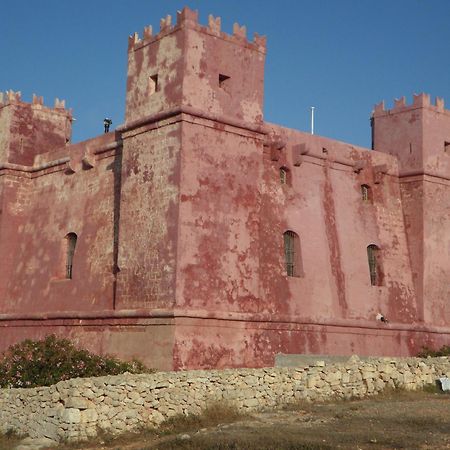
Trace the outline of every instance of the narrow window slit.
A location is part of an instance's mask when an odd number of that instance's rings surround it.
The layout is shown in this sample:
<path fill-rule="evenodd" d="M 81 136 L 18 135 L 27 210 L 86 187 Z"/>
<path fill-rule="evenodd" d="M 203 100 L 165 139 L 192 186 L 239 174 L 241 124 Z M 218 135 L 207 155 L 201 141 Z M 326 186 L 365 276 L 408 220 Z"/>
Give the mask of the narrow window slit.
<path fill-rule="evenodd" d="M 71 232 L 66 235 L 67 244 L 66 265 L 66 278 L 68 279 L 72 279 L 73 275 L 73 260 L 77 241 L 77 237 L 76 233 Z"/>
<path fill-rule="evenodd" d="M 291 174 L 289 169 L 285 167 L 281 167 L 279 170 L 280 183 L 283 184 L 291 186 Z"/>
<path fill-rule="evenodd" d="M 365 184 L 361 185 L 361 197 L 364 202 L 371 202 L 372 200 L 372 195 L 370 186 L 366 185 L 368 184 Z"/>
<path fill-rule="evenodd" d="M 367 247 L 368 263 L 369 267 L 371 286 L 382 286 L 382 275 L 381 260 L 380 249 L 376 245 L 372 244 Z"/>
<path fill-rule="evenodd" d="M 158 89 L 158 75 L 156 74 L 149 77 L 149 95 L 151 95 L 155 93 Z"/>
<path fill-rule="evenodd" d="M 294 231 L 288 230 L 283 234 L 284 242 L 284 248 L 285 264 L 286 272 L 287 276 L 292 277 L 299 277 L 303 275 L 303 269 L 302 265 L 301 252 L 300 241 L 299 237 Z"/>

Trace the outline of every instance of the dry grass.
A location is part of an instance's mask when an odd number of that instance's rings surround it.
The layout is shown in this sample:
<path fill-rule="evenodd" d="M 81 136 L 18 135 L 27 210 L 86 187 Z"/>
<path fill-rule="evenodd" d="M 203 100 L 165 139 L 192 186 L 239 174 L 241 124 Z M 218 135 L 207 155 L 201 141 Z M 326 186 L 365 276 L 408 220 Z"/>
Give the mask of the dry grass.
<path fill-rule="evenodd" d="M 165 433 L 179 433 L 187 431 L 195 431 L 216 426 L 220 424 L 225 424 L 235 422 L 249 417 L 248 415 L 240 411 L 234 406 L 225 402 L 208 404 L 201 414 L 195 415 L 178 415 L 169 419 L 162 424 L 160 430 Z"/>
<path fill-rule="evenodd" d="M 9 431 L 4 434 L 0 434 L 0 450 L 8 450 L 12 449 L 16 446 L 17 446 L 20 441 L 22 438 L 21 436 L 11 431 Z"/>
<path fill-rule="evenodd" d="M 429 387 L 433 392 L 387 391 L 381 395 L 359 400 L 335 401 L 320 403 L 301 403 L 289 406 L 288 410 L 270 411 L 256 413 L 251 416 L 242 414 L 232 406 L 224 404 L 212 404 L 199 415 L 173 417 L 156 430 L 143 430 L 139 433 L 114 439 L 104 436 L 88 443 L 57 448 L 62 449 L 108 449 L 133 450 L 137 449 L 182 450 L 279 450 L 358 449 L 362 450 L 383 449 L 450 449 L 450 410 L 449 405 L 450 395 L 434 392 L 434 387 Z"/>

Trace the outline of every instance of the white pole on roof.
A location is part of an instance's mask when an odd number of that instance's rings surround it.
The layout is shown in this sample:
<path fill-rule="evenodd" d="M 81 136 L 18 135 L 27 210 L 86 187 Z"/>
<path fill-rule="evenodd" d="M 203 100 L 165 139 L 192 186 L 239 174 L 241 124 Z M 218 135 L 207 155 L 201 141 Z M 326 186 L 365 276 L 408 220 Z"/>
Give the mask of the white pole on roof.
<path fill-rule="evenodd" d="M 315 107 L 313 106 L 309 107 L 311 108 L 311 133 L 313 136 L 314 132 L 314 113 Z"/>

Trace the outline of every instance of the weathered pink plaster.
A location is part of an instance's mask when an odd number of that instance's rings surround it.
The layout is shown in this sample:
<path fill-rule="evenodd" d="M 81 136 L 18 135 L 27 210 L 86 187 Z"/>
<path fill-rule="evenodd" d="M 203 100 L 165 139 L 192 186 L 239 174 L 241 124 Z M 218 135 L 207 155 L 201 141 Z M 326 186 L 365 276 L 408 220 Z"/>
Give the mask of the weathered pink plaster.
<path fill-rule="evenodd" d="M 379 355 L 412 355 L 424 345 L 437 346 L 450 342 L 450 312 L 446 302 L 450 295 L 450 113 L 439 98 L 434 106 L 426 94 L 415 96 L 412 106 L 400 98 L 391 111 L 378 104 L 373 113 L 374 151 L 263 122 L 264 38 L 256 35 L 253 41 L 247 40 L 245 28 L 235 24 L 232 36 L 221 32 L 220 18 L 210 17 L 208 27 L 198 24 L 196 12 L 184 8 L 173 25 L 170 16 L 162 20 L 159 34 L 146 27 L 142 39 L 136 34 L 129 39 L 125 123 L 114 131 L 75 145 L 70 144 L 71 113 L 59 99 L 54 108 L 47 108 L 36 95 L 31 103 L 22 102 L 19 92 L 0 95 L 0 336 L 0 350 L 21 339 L 59 333 L 95 351 L 142 359 L 151 366 L 166 369 L 271 365 L 277 352 Z M 299 235 L 301 254 L 298 277 L 286 275 L 283 234 L 288 229 Z M 379 285 L 371 286 L 366 246 L 373 244 L 379 247 Z M 67 233 L 77 233 L 72 279 L 66 279 Z M 369 187 L 369 200 L 362 199 L 361 185 Z M 287 170 L 286 184 L 281 182 L 280 168 Z M 389 322 L 376 320 L 381 313 Z"/>

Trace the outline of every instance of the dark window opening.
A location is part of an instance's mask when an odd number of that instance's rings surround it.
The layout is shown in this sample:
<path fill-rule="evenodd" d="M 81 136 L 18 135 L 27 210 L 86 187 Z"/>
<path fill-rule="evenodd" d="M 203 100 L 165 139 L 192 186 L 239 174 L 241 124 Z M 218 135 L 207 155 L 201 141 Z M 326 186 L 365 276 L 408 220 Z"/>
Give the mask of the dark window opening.
<path fill-rule="evenodd" d="M 300 241 L 299 237 L 295 232 L 288 230 L 283 234 L 284 240 L 284 244 L 285 262 L 286 272 L 287 276 L 292 277 L 299 277 L 303 274 L 302 265 L 301 254 Z"/>
<path fill-rule="evenodd" d="M 73 273 L 73 261 L 77 240 L 77 236 L 76 234 L 71 232 L 66 235 L 67 244 L 66 267 L 66 278 L 68 279 L 72 279 Z"/>
<path fill-rule="evenodd" d="M 382 279 L 381 260 L 380 249 L 376 245 L 372 244 L 367 247 L 367 252 L 369 268 L 371 285 L 374 286 L 378 286 L 382 285 Z"/>
<path fill-rule="evenodd" d="M 361 197 L 364 202 L 371 202 L 372 200 L 372 195 L 370 186 L 369 186 L 365 184 L 361 185 Z"/>
<path fill-rule="evenodd" d="M 149 95 L 151 95 L 155 93 L 158 89 L 158 75 L 156 74 L 149 77 Z"/>
<path fill-rule="evenodd" d="M 450 141 L 445 141 L 444 144 L 444 150 L 445 152 L 449 152 L 450 150 Z"/>
<path fill-rule="evenodd" d="M 219 74 L 219 87 L 223 88 L 227 87 L 229 83 L 228 80 L 230 80 L 230 77 L 223 74 Z"/>
<path fill-rule="evenodd" d="M 279 170 L 280 182 L 282 184 L 291 185 L 291 174 L 289 169 L 285 167 L 281 167 Z"/>

